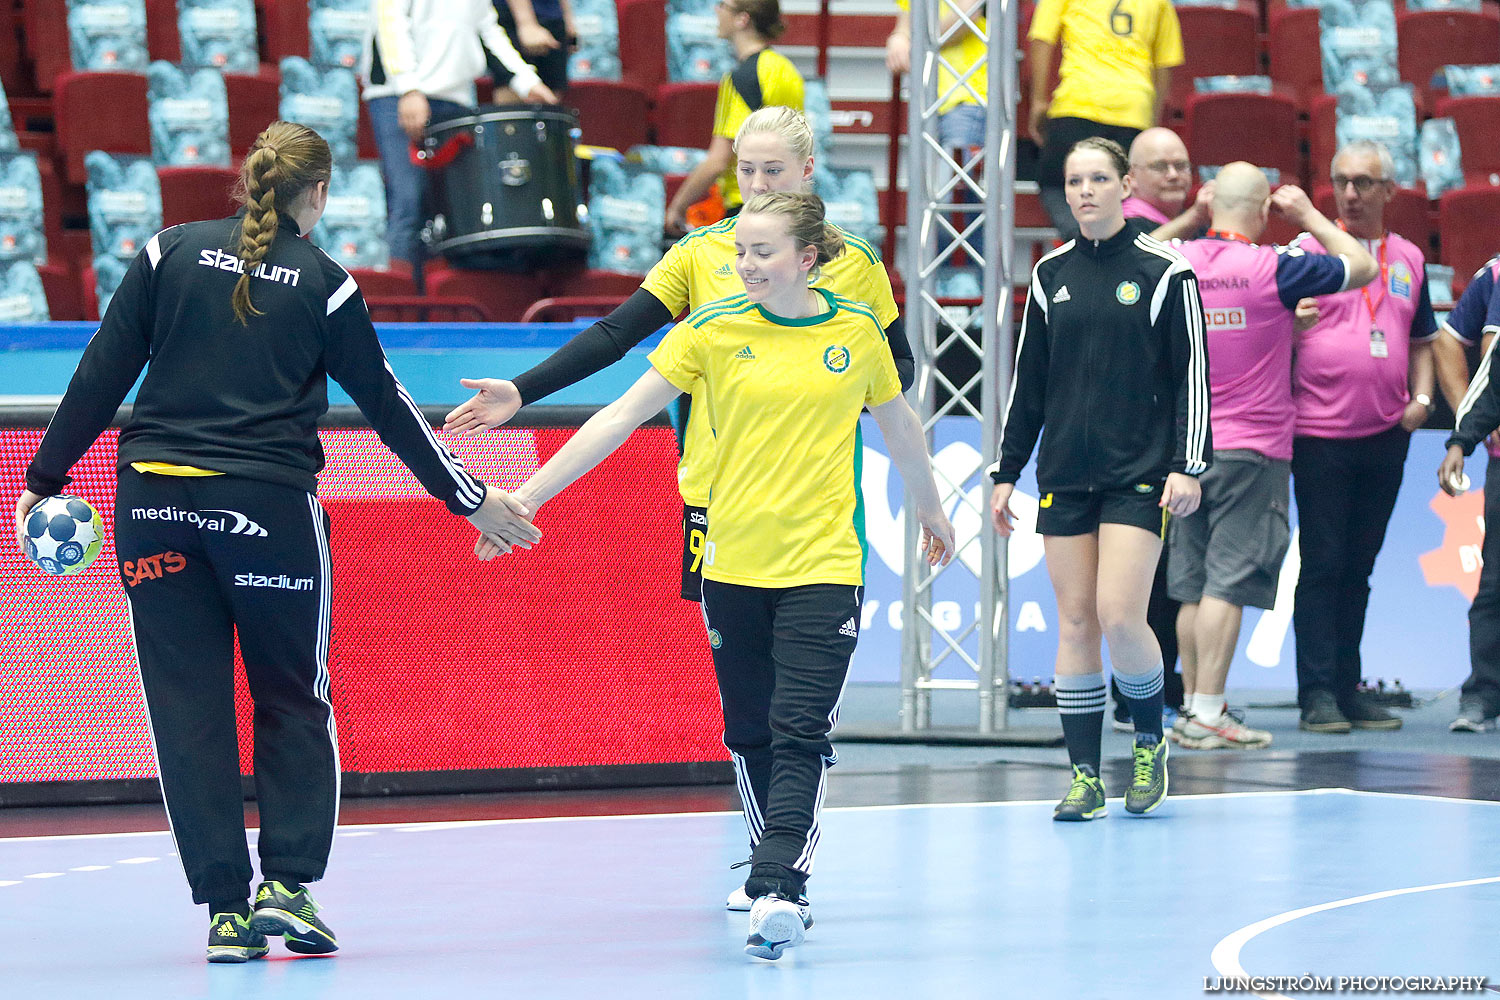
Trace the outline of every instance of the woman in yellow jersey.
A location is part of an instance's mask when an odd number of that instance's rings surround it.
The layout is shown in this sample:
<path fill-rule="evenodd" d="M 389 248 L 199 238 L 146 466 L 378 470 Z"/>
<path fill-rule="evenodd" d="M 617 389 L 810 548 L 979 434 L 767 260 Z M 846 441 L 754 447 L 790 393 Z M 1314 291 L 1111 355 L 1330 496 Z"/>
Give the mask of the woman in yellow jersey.
<path fill-rule="evenodd" d="M 627 302 L 576 336 L 550 358 L 511 381 L 494 379 L 464 380 L 462 384 L 479 392 L 448 415 L 444 430 L 475 433 L 506 423 L 523 403 L 534 403 L 607 367 L 681 313 L 743 290 L 733 267 L 736 218 L 689 233 L 669 250 Z M 812 176 L 814 143 L 811 129 L 802 113 L 786 107 L 766 107 L 748 116 L 735 138 L 739 186 L 747 195 L 804 189 Z M 816 284 L 872 309 L 882 326 L 903 390 L 912 384 L 914 364 L 887 273 L 874 249 L 865 241 L 841 232 L 847 250 L 823 268 Z M 684 452 L 678 480 L 684 502 L 682 597 L 699 600 L 705 518 L 713 465 L 713 440 L 695 391 L 684 431 Z"/>
<path fill-rule="evenodd" d="M 735 267 L 745 292 L 707 304 L 676 326 L 651 355 L 652 366 L 623 397 L 597 413 L 514 497 L 532 512 L 612 452 L 640 424 L 688 388 L 700 387 L 716 439 L 704 558 L 703 604 L 725 718 L 725 742 L 740 766 L 740 792 L 756 839 L 744 892 L 753 902 L 746 953 L 773 960 L 800 941 L 811 920 L 803 892 L 820 834 L 818 815 L 826 769 L 837 759 L 829 739 L 860 625 L 865 542 L 858 480 L 860 412 L 868 405 L 916 504 L 912 513 L 922 525 L 922 553 L 930 563 L 947 562 L 955 552 L 953 529 L 941 506 L 919 422 L 902 395 L 879 322 L 871 309 L 808 282 L 811 273 L 844 252 L 840 233 L 824 223 L 822 201 L 808 193 L 775 193 L 752 197 L 736 226 Z M 480 557 L 493 556 L 500 548 L 481 542 Z"/>
<path fill-rule="evenodd" d="M 294 123 L 274 122 L 260 135 L 241 166 L 239 192 L 244 208 L 237 217 L 174 226 L 152 237 L 130 265 L 29 466 L 16 513 L 18 535 L 35 502 L 64 489 L 69 471 L 101 434 L 144 367 L 131 415 L 119 435 L 115 541 L 165 804 L 177 852 L 196 902 L 210 905 L 208 962 L 239 963 L 267 954 L 267 935 L 279 935 L 295 953 L 331 953 L 339 946 L 304 885 L 324 875 L 336 824 L 340 771 L 328 665 L 331 591 L 330 520 L 315 495 L 323 454 L 316 434 L 330 375 L 348 391 L 379 435 L 430 492 L 483 530 L 524 546 L 541 537 L 513 504 L 509 524 L 495 512 L 507 499 L 468 474 L 437 438 L 389 368 L 355 280 L 305 238 L 326 208 L 332 163 L 329 146 L 315 131 Z M 236 638 L 254 705 L 254 779 L 260 818 L 258 850 L 262 880 L 251 903 L 234 691 Z"/>
<path fill-rule="evenodd" d="M 720 80 L 712 127 L 712 136 L 704 158 L 684 180 L 666 209 L 665 231 L 674 237 L 687 232 L 686 210 L 706 196 L 717 180 L 726 211 L 731 216 L 738 211 L 743 199 L 735 178 L 732 142 L 748 115 L 767 106 L 783 106 L 802 111 L 805 85 L 802 76 L 788 58 L 771 47 L 785 29 L 778 0 L 719 0 L 715 7 L 719 37 L 728 41 L 735 52 L 736 65 Z"/>

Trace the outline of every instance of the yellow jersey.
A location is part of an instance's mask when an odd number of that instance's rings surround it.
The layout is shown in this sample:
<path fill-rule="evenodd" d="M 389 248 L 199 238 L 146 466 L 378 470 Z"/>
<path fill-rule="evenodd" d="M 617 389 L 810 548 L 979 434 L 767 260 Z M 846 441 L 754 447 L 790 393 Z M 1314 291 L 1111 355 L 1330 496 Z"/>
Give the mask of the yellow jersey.
<path fill-rule="evenodd" d="M 804 80 L 794 65 L 780 53 L 768 48 L 749 55 L 721 79 L 715 107 L 713 134 L 733 141 L 746 118 L 754 111 L 766 106 L 785 106 L 801 112 L 804 108 Z M 725 207 L 730 208 L 743 204 L 734 162 L 732 157 L 730 165 L 720 176 L 718 182 Z"/>
<path fill-rule="evenodd" d="M 734 232 L 737 216 L 691 232 L 678 241 L 646 276 L 641 286 L 659 299 L 674 316 L 713 301 L 743 293 L 743 283 L 735 270 Z M 899 316 L 888 274 L 872 245 L 844 231 L 845 252 L 821 267 L 815 285 L 872 308 L 883 328 L 888 326 Z M 708 503 L 714 467 L 714 441 L 697 387 L 691 389 L 693 397 L 679 470 L 679 487 L 686 505 L 704 507 Z"/>
<path fill-rule="evenodd" d="M 1061 46 L 1060 81 L 1050 100 L 1049 118 L 1075 117 L 1113 126 L 1144 129 L 1154 124 L 1155 94 L 1154 70 L 1182 65 L 1184 58 L 1179 21 L 1170 0 L 1039 0 L 1029 28 L 1029 38 Z"/>
<path fill-rule="evenodd" d="M 938 78 L 938 95 L 946 94 L 964 74 L 987 56 L 987 43 L 971 31 L 960 21 L 956 38 L 941 48 Z M 944 114 L 962 104 L 984 105 L 987 100 L 988 73 L 984 67 L 967 77 L 966 85 L 960 85 L 955 93 L 940 104 L 938 114 Z M 977 28 L 987 33 L 986 19 L 977 12 L 971 15 Z M 905 12 L 910 10 L 910 0 L 897 0 L 898 7 Z M 941 12 L 948 13 L 946 5 Z"/>
<path fill-rule="evenodd" d="M 861 446 L 858 431 L 861 408 L 887 403 L 902 391 L 880 320 L 869 307 L 823 289 L 816 289 L 828 308 L 804 320 L 774 316 L 741 294 L 704 305 L 675 327 L 648 358 L 661 376 L 684 391 L 701 382 L 716 444 L 702 572 L 705 580 L 768 588 L 783 588 L 818 583 L 862 585 L 866 544 L 860 483 Z"/>

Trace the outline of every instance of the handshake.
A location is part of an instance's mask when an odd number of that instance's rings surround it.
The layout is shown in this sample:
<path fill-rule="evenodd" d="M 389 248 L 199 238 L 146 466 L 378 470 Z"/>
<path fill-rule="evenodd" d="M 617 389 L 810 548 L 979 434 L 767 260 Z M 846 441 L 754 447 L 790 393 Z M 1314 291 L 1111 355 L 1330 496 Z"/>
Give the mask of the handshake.
<path fill-rule="evenodd" d="M 541 532 L 530 520 L 535 512 L 530 506 L 515 496 L 492 487 L 487 487 L 486 497 L 480 507 L 466 518 L 481 534 L 475 545 L 475 554 L 483 561 L 488 561 L 501 554 L 510 552 L 516 547 L 529 549 L 542 538 Z"/>

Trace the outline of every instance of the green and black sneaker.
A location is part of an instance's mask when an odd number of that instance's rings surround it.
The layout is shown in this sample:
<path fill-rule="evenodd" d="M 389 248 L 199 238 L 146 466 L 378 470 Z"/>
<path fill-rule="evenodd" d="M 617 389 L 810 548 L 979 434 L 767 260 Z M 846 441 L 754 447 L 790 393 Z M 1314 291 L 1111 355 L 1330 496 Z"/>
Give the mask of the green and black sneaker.
<path fill-rule="evenodd" d="M 1067 794 L 1054 810 L 1054 821 L 1084 821 L 1106 816 L 1107 810 L 1105 792 L 1102 781 L 1089 765 L 1073 765 L 1073 781 Z"/>
<path fill-rule="evenodd" d="M 328 954 L 338 950 L 338 945 L 334 933 L 317 915 L 319 907 L 304 886 L 292 891 L 279 881 L 269 880 L 261 883 L 256 892 L 250 928 L 270 936 L 283 936 L 288 950 L 303 954 Z"/>
<path fill-rule="evenodd" d="M 1132 782 L 1125 794 L 1125 807 L 1127 812 L 1138 815 L 1149 813 L 1160 805 L 1167 797 L 1168 785 L 1167 761 L 1170 743 L 1150 735 L 1138 734 L 1133 747 L 1133 773 Z"/>
<path fill-rule="evenodd" d="M 252 928 L 247 918 L 236 912 L 212 914 L 207 951 L 207 961 L 211 963 L 243 963 L 249 960 L 265 957 L 269 951 L 266 937 Z"/>

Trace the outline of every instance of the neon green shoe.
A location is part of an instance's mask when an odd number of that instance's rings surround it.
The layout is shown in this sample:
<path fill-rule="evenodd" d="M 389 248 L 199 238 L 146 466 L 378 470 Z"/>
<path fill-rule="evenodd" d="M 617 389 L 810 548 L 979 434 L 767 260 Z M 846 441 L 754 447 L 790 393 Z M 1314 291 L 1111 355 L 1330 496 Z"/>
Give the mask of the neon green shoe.
<path fill-rule="evenodd" d="M 1151 812 L 1165 800 L 1168 790 L 1168 775 L 1166 766 L 1170 744 L 1164 740 L 1157 740 L 1152 736 L 1138 735 L 1133 748 L 1133 758 L 1134 762 L 1132 783 L 1125 793 L 1125 807 L 1128 813 L 1140 815 Z"/>
<path fill-rule="evenodd" d="M 292 891 L 279 881 L 269 880 L 261 883 L 256 892 L 250 926 L 255 930 L 270 936 L 283 936 L 288 950 L 303 954 L 328 954 L 338 950 L 338 945 L 334 933 L 317 915 L 319 907 L 304 886 Z"/>
<path fill-rule="evenodd" d="M 243 963 L 249 960 L 265 957 L 269 950 L 265 936 L 251 928 L 248 919 L 236 912 L 212 914 L 207 951 L 207 961 L 211 963 Z"/>
<path fill-rule="evenodd" d="M 1085 765 L 1073 765 L 1073 781 L 1067 794 L 1054 810 L 1054 821 L 1084 821 L 1106 816 L 1107 810 L 1104 786 L 1092 767 Z"/>

